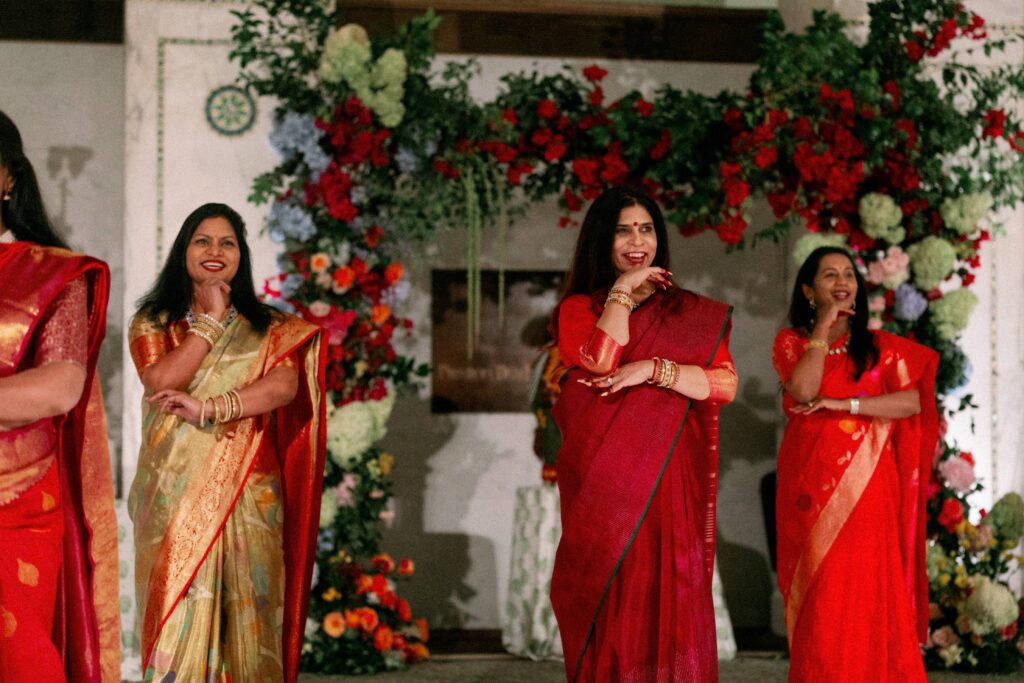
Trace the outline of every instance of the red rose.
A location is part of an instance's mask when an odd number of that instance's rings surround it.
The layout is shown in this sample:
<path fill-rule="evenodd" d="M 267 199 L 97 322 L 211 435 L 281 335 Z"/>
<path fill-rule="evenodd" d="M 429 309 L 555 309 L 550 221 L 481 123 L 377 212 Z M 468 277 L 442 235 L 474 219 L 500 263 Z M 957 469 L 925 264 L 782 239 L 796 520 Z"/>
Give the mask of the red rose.
<path fill-rule="evenodd" d="M 767 199 L 771 207 L 776 218 L 780 219 L 786 216 L 790 211 L 796 195 L 795 191 L 786 191 L 781 191 L 767 194 Z"/>
<path fill-rule="evenodd" d="M 649 155 L 652 160 L 660 160 L 670 151 L 672 139 L 670 131 L 662 129 L 659 140 L 649 151 Z"/>
<path fill-rule="evenodd" d="M 371 563 L 373 567 L 384 574 L 391 573 L 395 568 L 395 564 L 392 558 L 386 553 L 379 553 L 372 558 Z M 382 579 L 381 584 L 386 587 L 386 583 Z"/>
<path fill-rule="evenodd" d="M 533 166 L 526 162 L 520 162 L 512 166 L 510 166 L 507 172 L 507 176 L 508 180 L 511 185 L 519 185 L 522 181 L 522 177 L 532 172 Z"/>
<path fill-rule="evenodd" d="M 960 501 L 954 498 L 947 498 L 944 502 L 938 518 L 938 522 L 951 533 L 955 532 L 956 528 L 963 519 L 963 509 Z"/>
<path fill-rule="evenodd" d="M 654 104 L 643 99 L 643 97 L 639 97 L 635 104 L 635 108 L 641 117 L 646 118 L 653 112 Z"/>
<path fill-rule="evenodd" d="M 459 178 L 461 174 L 458 168 L 442 159 L 435 159 L 433 163 L 433 168 L 444 177 L 448 179 L 455 179 Z"/>
<path fill-rule="evenodd" d="M 743 237 L 743 234 L 747 224 L 743 219 L 741 214 L 734 214 L 726 221 L 716 226 L 715 229 L 720 239 L 727 244 L 734 246 L 739 244 Z"/>
<path fill-rule="evenodd" d="M 984 127 L 982 133 L 983 137 L 1002 137 L 1004 134 L 1004 125 L 1007 117 L 1005 112 L 1001 109 L 994 109 L 985 114 L 983 118 Z"/>
<path fill-rule="evenodd" d="M 553 162 L 562 158 L 565 154 L 567 150 L 567 146 L 564 142 L 564 138 L 560 135 L 555 137 L 547 146 L 544 152 L 544 159 L 548 162 Z"/>
<path fill-rule="evenodd" d="M 397 603 L 397 612 L 400 620 L 404 622 L 409 622 L 412 617 L 411 609 L 408 602 L 404 599 L 399 599 Z"/>
<path fill-rule="evenodd" d="M 909 59 L 914 62 L 920 61 L 924 55 L 924 50 L 920 44 L 915 41 L 906 41 L 903 45 Z"/>
<path fill-rule="evenodd" d="M 723 189 L 725 193 L 726 200 L 726 204 L 731 207 L 738 207 L 750 195 L 750 187 L 748 183 L 742 180 L 731 178 L 723 183 Z"/>
<path fill-rule="evenodd" d="M 539 146 L 545 146 L 552 138 L 554 134 L 552 129 L 546 127 L 535 130 L 532 134 L 530 139 L 533 144 Z"/>
<path fill-rule="evenodd" d="M 595 83 L 601 81 L 609 72 L 595 64 L 583 69 L 582 74 L 587 80 Z"/>
<path fill-rule="evenodd" d="M 582 202 L 578 196 L 566 187 L 563 193 L 563 201 L 568 211 L 573 212 L 580 210 L 582 206 Z"/>
<path fill-rule="evenodd" d="M 897 83 L 893 80 L 889 80 L 884 84 L 882 89 L 883 93 L 889 96 L 893 109 L 898 110 L 900 106 L 901 98 L 901 91 Z"/>
<path fill-rule="evenodd" d="M 554 118 L 558 115 L 559 111 L 556 103 L 549 99 L 543 99 L 538 102 L 537 108 L 537 112 L 540 117 L 544 119 L 550 119 Z"/>
<path fill-rule="evenodd" d="M 589 93 L 588 99 L 589 103 L 593 106 L 601 106 L 603 102 L 604 98 L 604 93 L 602 88 L 599 86 L 594 88 L 595 89 Z"/>
<path fill-rule="evenodd" d="M 514 109 L 510 108 L 507 108 L 502 111 L 501 118 L 509 123 L 514 126 L 518 125 L 518 120 Z"/>
<path fill-rule="evenodd" d="M 754 160 L 755 165 L 759 168 L 764 169 L 773 164 L 777 159 L 777 149 L 772 146 L 764 146 L 766 147 L 761 147 L 755 155 Z"/>
<path fill-rule="evenodd" d="M 364 238 L 364 242 L 369 248 L 373 248 L 377 247 L 385 231 L 378 225 L 374 224 L 368 229 Z"/>
<path fill-rule="evenodd" d="M 720 165 L 720 177 L 725 180 L 735 177 L 742 171 L 742 167 L 739 164 L 726 162 L 722 162 Z"/>
<path fill-rule="evenodd" d="M 964 287 L 970 286 L 974 282 L 976 278 L 974 274 L 968 272 L 962 276 L 961 280 Z"/>
<path fill-rule="evenodd" d="M 604 167 L 601 173 L 601 178 L 615 186 L 624 182 L 630 169 L 621 155 L 621 143 L 617 141 L 608 146 L 608 151 L 602 158 Z"/>
<path fill-rule="evenodd" d="M 962 451 L 959 455 L 960 458 L 968 462 L 972 466 L 976 465 L 974 457 L 972 453 L 967 451 Z"/>
<path fill-rule="evenodd" d="M 769 109 L 767 113 L 768 115 L 768 123 L 773 128 L 777 128 L 787 123 L 789 119 L 789 115 L 785 110 Z"/>

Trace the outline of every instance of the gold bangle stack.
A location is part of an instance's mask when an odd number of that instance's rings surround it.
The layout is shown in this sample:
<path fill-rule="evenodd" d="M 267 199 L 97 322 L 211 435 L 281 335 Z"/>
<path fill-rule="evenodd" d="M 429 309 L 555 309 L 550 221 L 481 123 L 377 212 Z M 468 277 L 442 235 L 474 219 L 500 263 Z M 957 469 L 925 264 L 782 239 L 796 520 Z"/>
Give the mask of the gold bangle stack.
<path fill-rule="evenodd" d="M 827 342 L 820 340 L 810 340 L 806 346 L 806 350 L 810 351 L 809 350 L 817 348 L 823 351 L 827 354 L 829 351 L 829 345 Z"/>
<path fill-rule="evenodd" d="M 238 391 L 233 389 L 223 394 L 202 400 L 199 417 L 199 428 L 205 427 L 206 419 L 206 405 L 209 401 L 213 406 L 213 417 L 210 421 L 211 426 L 227 423 L 241 418 L 244 413 L 244 406 Z M 223 403 L 223 410 L 219 402 Z"/>
<path fill-rule="evenodd" d="M 670 388 L 674 386 L 678 376 L 678 364 L 669 360 L 656 357 L 653 360 L 655 364 L 655 371 L 653 377 L 647 380 L 650 383 L 655 384 L 659 387 L 664 388 Z"/>
<path fill-rule="evenodd" d="M 220 322 L 211 316 L 205 313 L 197 316 L 190 323 L 188 334 L 192 334 L 204 340 L 213 348 L 217 341 L 224 332 L 226 328 Z"/>
<path fill-rule="evenodd" d="M 611 289 L 606 299 L 606 306 L 610 303 L 618 303 L 628 308 L 630 312 L 636 309 L 637 305 L 628 291 L 616 287 Z"/>

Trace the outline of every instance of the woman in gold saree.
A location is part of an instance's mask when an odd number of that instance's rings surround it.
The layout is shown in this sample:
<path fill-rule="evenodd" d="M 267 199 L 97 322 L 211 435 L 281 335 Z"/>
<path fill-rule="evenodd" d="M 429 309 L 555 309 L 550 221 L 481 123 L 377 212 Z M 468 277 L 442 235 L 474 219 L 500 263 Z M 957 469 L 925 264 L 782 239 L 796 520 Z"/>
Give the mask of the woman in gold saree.
<path fill-rule="evenodd" d="M 44 682 L 111 683 L 120 679 L 116 521 L 104 413 L 95 369 L 103 336 L 110 275 L 104 263 L 69 251 L 49 225 L 31 164 L 24 155 L 20 134 L 11 120 L 0 111 L 0 283 L 0 418 L 0 680 L 5 683 Z"/>
<path fill-rule="evenodd" d="M 296 681 L 307 607 L 324 463 L 324 351 L 318 327 L 259 304 L 253 288 L 250 257 L 242 218 L 226 204 L 205 204 L 187 217 L 154 288 L 143 298 L 130 330 L 130 350 L 145 388 L 146 400 L 139 465 L 129 498 L 129 510 L 135 526 L 136 586 L 145 681 Z"/>

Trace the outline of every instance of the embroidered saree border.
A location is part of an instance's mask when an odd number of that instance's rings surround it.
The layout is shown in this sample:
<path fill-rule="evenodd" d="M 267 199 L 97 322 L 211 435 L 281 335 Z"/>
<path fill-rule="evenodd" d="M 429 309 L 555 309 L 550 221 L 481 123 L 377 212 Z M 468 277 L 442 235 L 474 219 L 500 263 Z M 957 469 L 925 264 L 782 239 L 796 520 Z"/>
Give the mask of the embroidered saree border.
<path fill-rule="evenodd" d="M 577 681 L 582 664 L 594 634 L 599 616 L 612 585 L 620 570 L 625 558 L 636 538 L 651 505 L 683 429 L 693 401 L 688 399 L 684 408 L 677 429 L 642 510 L 631 534 L 621 553 L 598 602 L 576 663 L 572 679 L 573 683 Z M 709 366 L 728 328 L 732 313 L 734 307 L 728 306 L 717 338 L 706 361 L 705 366 Z M 717 480 L 713 478 L 712 483 Z"/>
<path fill-rule="evenodd" d="M 851 515 L 873 475 L 893 427 L 893 421 L 875 417 L 864 438 L 809 533 L 795 569 L 786 603 L 787 638 L 791 644 L 795 630 L 803 605 L 821 565 L 839 534 Z"/>

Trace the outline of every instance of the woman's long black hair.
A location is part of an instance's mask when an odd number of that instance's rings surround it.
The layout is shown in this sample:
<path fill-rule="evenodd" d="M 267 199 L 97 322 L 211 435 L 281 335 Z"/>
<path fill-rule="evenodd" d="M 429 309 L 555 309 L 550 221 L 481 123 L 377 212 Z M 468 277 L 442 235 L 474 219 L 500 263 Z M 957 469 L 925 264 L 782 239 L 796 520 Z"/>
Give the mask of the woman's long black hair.
<path fill-rule="evenodd" d="M 822 258 L 831 254 L 840 254 L 850 261 L 857 283 L 854 314 L 849 318 L 849 343 L 848 356 L 854 367 L 854 378 L 859 379 L 863 373 L 879 361 L 879 350 L 873 337 L 867 327 L 868 319 L 867 286 L 850 253 L 845 248 L 826 246 L 815 249 L 807 258 L 799 269 L 794 286 L 789 311 L 789 321 L 792 328 L 804 330 L 808 334 L 813 330 L 815 323 L 815 313 L 802 289 L 803 284 L 813 289 L 814 283 Z"/>
<path fill-rule="evenodd" d="M 16 239 L 35 243 L 45 246 L 68 248 L 66 244 L 56 233 L 46 213 L 33 166 L 24 153 L 21 135 L 13 121 L 0 110 L 0 166 L 4 167 L 13 181 L 10 191 L 10 199 L 2 201 L 2 217 L 5 228 L 11 231 Z"/>
<path fill-rule="evenodd" d="M 589 294 L 610 288 L 618 277 L 611 255 L 619 215 L 623 209 L 634 206 L 642 206 L 651 216 L 657 240 L 657 246 L 652 265 L 669 270 L 669 249 L 664 217 L 657 203 L 642 190 L 622 186 L 605 190 L 590 206 L 584 218 L 577 241 L 573 260 L 566 276 L 562 298 L 577 294 Z"/>
<path fill-rule="evenodd" d="M 243 220 L 237 212 L 223 203 L 207 203 L 194 210 L 185 220 L 172 246 L 165 265 L 152 288 L 137 303 L 138 308 L 137 315 L 143 315 L 153 321 L 159 320 L 161 314 L 166 314 L 168 322 L 183 320 L 191 304 L 193 296 L 193 283 L 187 272 L 186 261 L 186 251 L 196 230 L 203 221 L 210 218 L 221 217 L 229 222 L 237 239 L 240 255 L 238 270 L 230 284 L 232 305 L 260 332 L 265 332 L 271 321 L 274 310 L 259 301 L 254 290 L 250 250 L 246 240 L 246 228 Z"/>

